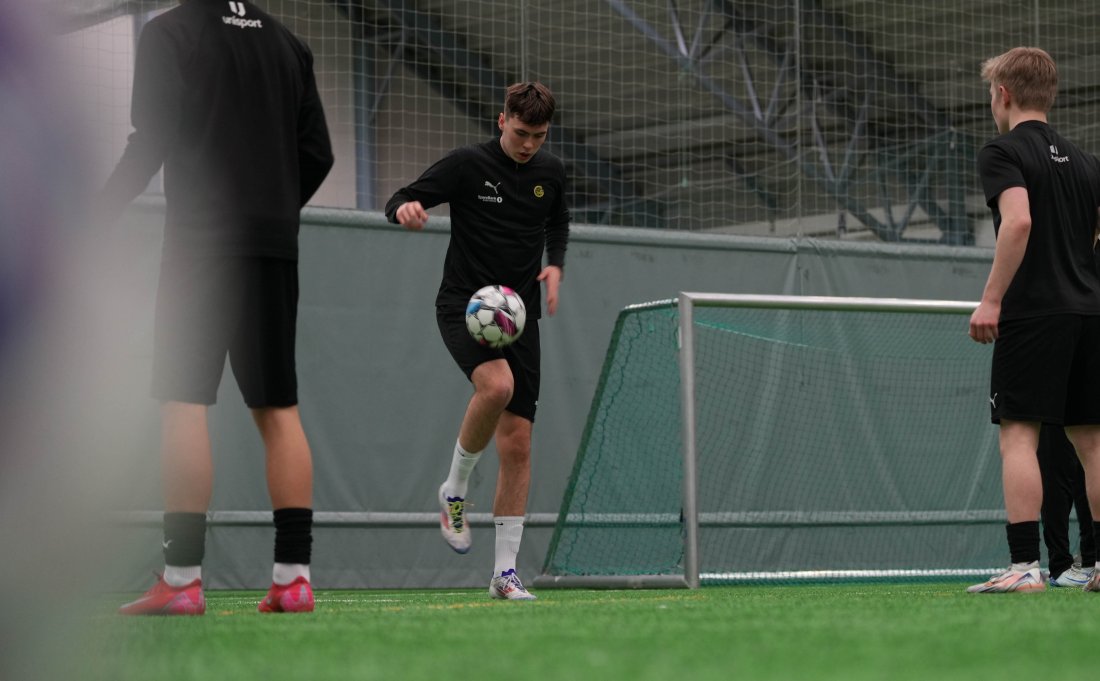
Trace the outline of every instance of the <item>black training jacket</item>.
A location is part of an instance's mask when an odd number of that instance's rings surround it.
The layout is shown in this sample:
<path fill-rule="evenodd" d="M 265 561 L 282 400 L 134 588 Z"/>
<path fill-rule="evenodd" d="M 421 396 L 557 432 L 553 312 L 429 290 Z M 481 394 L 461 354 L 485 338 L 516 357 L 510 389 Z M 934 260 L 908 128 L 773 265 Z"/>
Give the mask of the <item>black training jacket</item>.
<path fill-rule="evenodd" d="M 152 19 L 144 28 L 138 41 L 131 114 L 133 130 L 121 159 L 104 189 L 103 204 L 106 214 L 118 211 L 143 191 L 162 164 L 166 202 L 165 255 L 229 255 L 296 258 L 300 210 L 318 188 L 333 164 L 331 143 L 313 72 L 313 58 L 309 47 L 268 14 L 246 1 L 188 0 L 184 4 Z"/>
<path fill-rule="evenodd" d="M 560 159 L 541 148 L 527 163 L 515 163 L 501 148 L 498 138 L 483 143 L 459 148 L 433 164 L 413 183 L 398 190 L 387 203 L 385 211 L 390 222 L 396 222 L 396 210 L 407 201 L 419 201 L 426 209 L 445 202 L 450 205 L 451 235 L 436 305 L 443 310 L 461 310 L 476 290 L 487 285 L 506 285 L 516 290 L 524 301 L 529 317 L 537 318 L 542 314 L 538 279 L 544 253 L 548 264 L 564 267 L 570 217 L 565 198 L 565 169 Z"/>

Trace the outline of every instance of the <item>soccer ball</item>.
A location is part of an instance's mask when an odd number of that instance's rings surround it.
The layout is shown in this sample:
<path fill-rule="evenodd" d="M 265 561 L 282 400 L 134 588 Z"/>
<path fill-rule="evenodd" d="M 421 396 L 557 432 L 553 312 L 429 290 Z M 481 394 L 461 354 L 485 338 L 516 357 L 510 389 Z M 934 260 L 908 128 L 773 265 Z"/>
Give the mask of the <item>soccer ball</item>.
<path fill-rule="evenodd" d="M 504 347 L 512 343 L 522 334 L 526 319 L 526 311 L 523 301 L 514 290 L 506 286 L 490 285 L 479 289 L 471 298 L 466 309 L 466 323 L 468 331 L 478 343 L 494 348 Z"/>

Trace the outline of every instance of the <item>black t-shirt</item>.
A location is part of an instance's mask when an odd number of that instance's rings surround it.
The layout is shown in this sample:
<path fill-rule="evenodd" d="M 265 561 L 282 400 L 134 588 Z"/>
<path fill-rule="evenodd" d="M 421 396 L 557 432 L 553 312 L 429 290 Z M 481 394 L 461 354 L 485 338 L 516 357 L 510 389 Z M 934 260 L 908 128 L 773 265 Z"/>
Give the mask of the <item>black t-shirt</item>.
<path fill-rule="evenodd" d="M 1001 320 L 1068 313 L 1100 315 L 1100 282 L 1094 250 L 1095 234 L 1100 204 L 1100 164 L 1094 156 L 1082 151 L 1042 121 L 1026 121 L 984 145 L 978 156 L 979 170 L 987 203 L 992 210 L 995 230 L 999 232 L 1001 220 L 997 202 L 1001 192 L 1013 187 L 1027 188 L 1032 224 L 1025 255 L 1002 301 Z"/>
<path fill-rule="evenodd" d="M 527 163 L 515 163 L 501 148 L 499 138 L 484 143 L 458 148 L 431 166 L 413 183 L 397 191 L 385 205 L 389 221 L 396 222 L 396 211 L 404 202 L 419 201 L 425 209 L 445 202 L 450 204 L 451 234 L 436 305 L 443 310 L 462 310 L 475 290 L 487 285 L 506 285 L 516 290 L 524 301 L 529 317 L 538 318 L 542 312 L 538 275 L 541 270 L 544 248 L 548 264 L 564 267 L 570 218 L 565 199 L 565 165 L 556 157 L 541 148 Z"/>
<path fill-rule="evenodd" d="M 153 19 L 141 30 L 136 57 L 131 117 L 134 130 L 122 157 L 103 192 L 106 210 L 117 211 L 141 192 L 163 163 L 166 206 L 165 255 L 230 255 L 296 258 L 300 209 L 317 190 L 333 163 L 331 144 L 313 72 L 313 58 L 308 46 L 273 18 L 247 1 L 191 0 Z"/>

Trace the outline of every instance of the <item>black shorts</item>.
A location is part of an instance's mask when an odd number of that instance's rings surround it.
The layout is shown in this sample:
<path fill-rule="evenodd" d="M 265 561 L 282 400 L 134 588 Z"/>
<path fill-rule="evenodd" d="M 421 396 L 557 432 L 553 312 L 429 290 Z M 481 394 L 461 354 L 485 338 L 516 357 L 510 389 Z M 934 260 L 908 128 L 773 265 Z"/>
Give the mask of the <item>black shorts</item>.
<path fill-rule="evenodd" d="M 993 423 L 1000 423 L 1001 419 L 1038 422 L 1067 426 L 1100 424 L 1100 369 L 1100 317 L 1065 314 L 1001 322 L 993 353 L 990 394 L 991 418 Z"/>
<path fill-rule="evenodd" d="M 295 406 L 298 402 L 295 357 L 296 316 L 299 292 L 296 261 L 268 258 L 167 258 L 161 265 L 155 321 L 152 396 L 159 400 L 211 405 L 215 402 L 227 355 L 245 403 L 251 408 Z"/>
<path fill-rule="evenodd" d="M 502 358 L 506 360 L 513 376 L 514 386 L 512 398 L 505 410 L 534 423 L 540 387 L 540 344 L 538 319 L 527 318 L 523 333 L 514 343 L 500 350 L 478 344 L 471 336 L 466 326 L 464 312 L 443 312 L 437 310 L 437 322 L 443 341 L 454 360 L 469 379 L 476 367 L 486 362 Z"/>

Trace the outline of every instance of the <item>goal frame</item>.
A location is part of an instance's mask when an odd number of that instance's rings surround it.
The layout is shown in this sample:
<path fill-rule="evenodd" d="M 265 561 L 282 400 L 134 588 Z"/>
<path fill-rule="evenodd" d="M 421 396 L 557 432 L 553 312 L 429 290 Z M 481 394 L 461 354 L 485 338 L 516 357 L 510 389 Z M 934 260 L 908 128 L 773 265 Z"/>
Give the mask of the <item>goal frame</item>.
<path fill-rule="evenodd" d="M 699 544 L 700 517 L 697 494 L 697 443 L 696 436 L 694 311 L 696 307 L 734 307 L 794 310 L 804 309 L 861 312 L 901 312 L 963 314 L 974 311 L 978 303 L 965 301 L 886 298 L 737 294 L 697 292 L 681 292 L 674 301 L 678 309 L 678 338 L 681 412 L 682 418 L 682 508 L 684 545 L 683 574 L 619 575 L 539 575 L 532 584 L 539 588 L 698 588 L 701 583 Z M 986 574 L 984 570 L 969 571 L 919 570 L 864 570 L 843 575 L 854 578 L 939 577 Z M 964 522 L 998 522 L 1004 518 L 998 513 L 970 512 Z M 822 575 L 788 575 L 812 579 Z M 747 575 L 746 579 L 759 579 L 760 575 Z"/>

